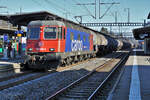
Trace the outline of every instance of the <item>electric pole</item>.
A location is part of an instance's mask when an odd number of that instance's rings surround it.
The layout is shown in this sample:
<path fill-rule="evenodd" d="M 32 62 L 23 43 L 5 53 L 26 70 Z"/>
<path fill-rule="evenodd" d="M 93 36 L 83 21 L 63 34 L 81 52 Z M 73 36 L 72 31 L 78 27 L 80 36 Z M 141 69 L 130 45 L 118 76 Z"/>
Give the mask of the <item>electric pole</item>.
<path fill-rule="evenodd" d="M 22 12 L 22 7 L 20 7 L 20 15 Z"/>
<path fill-rule="evenodd" d="M 96 0 L 95 1 L 95 20 L 96 18 Z"/>
<path fill-rule="evenodd" d="M 128 15 L 128 24 L 130 21 L 130 8 L 129 8 L 125 8 L 125 12 L 126 10 L 127 9 Z"/>
<path fill-rule="evenodd" d="M 117 23 L 117 11 L 115 11 L 115 23 Z"/>
<path fill-rule="evenodd" d="M 121 4 L 117 2 L 107 3 L 101 2 L 101 0 L 99 0 L 99 19 L 103 18 L 111 8 L 112 6 L 116 4 Z M 83 4 L 79 3 L 75 4 L 78 5 L 82 6 L 80 5 L 84 6 L 84 7 L 88 12 L 90 15 L 91 16 L 95 19 L 97 18 L 97 13 L 96 15 L 97 11 L 97 8 L 96 3 L 97 5 L 97 0 L 95 0 L 95 3 L 85 3 Z M 90 5 L 94 5 L 95 7 L 95 15 L 92 14 L 86 6 L 86 5 L 89 6 Z M 102 16 L 101 14 L 101 5 L 110 5 L 106 10 Z M 79 24 L 80 23 L 82 23 L 82 19 L 81 16 L 75 16 L 75 18 L 79 18 L 80 18 Z M 115 17 L 115 21 L 117 24 L 117 17 Z M 117 16 L 117 15 L 116 14 L 116 16 Z M 77 20 L 78 19 L 76 19 L 76 20 Z"/>

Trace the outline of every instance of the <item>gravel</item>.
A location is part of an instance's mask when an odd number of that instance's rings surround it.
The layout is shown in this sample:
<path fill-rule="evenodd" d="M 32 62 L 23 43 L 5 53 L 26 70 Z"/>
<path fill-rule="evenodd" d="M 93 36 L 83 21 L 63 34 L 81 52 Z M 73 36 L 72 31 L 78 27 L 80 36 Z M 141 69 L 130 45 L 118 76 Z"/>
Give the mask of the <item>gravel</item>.
<path fill-rule="evenodd" d="M 0 82 L 0 86 L 4 86 L 4 85 L 8 84 L 21 80 L 34 76 L 40 73 L 31 73 L 33 74 L 29 74 L 19 77 L 15 78 L 5 81 Z"/>
<path fill-rule="evenodd" d="M 26 83 L 18 85 L 18 86 L 11 87 L 11 88 L 0 91 L 0 99 L 3 100 L 9 100 L 7 99 L 16 100 L 26 100 L 24 99 L 32 100 L 34 99 L 39 100 L 44 99 L 51 94 L 55 92 L 61 88 L 62 88 L 68 84 L 72 82 L 82 76 L 82 74 L 79 75 L 79 74 L 74 71 L 69 71 L 71 72 L 66 71 L 64 72 L 60 72 L 56 73 L 41 77 L 41 78 L 26 82 Z M 61 76 L 66 76 L 66 75 L 70 77 L 63 77 Z M 63 78 L 59 78 L 61 77 L 62 77 Z"/>
<path fill-rule="evenodd" d="M 46 76 L 41 77 L 37 79 L 26 82 L 17 86 L 12 87 L 8 89 L 3 89 L 5 90 L 0 91 L 0 100 L 41 100 L 46 99 L 46 98 L 54 93 L 60 89 L 64 87 L 78 79 L 89 72 L 90 71 L 102 64 L 107 60 L 110 58 L 97 58 L 93 60 L 90 60 L 87 62 L 83 64 L 77 65 L 72 67 L 71 69 L 63 71 L 64 72 L 58 72 L 50 74 Z M 102 61 L 103 60 L 105 61 Z"/>

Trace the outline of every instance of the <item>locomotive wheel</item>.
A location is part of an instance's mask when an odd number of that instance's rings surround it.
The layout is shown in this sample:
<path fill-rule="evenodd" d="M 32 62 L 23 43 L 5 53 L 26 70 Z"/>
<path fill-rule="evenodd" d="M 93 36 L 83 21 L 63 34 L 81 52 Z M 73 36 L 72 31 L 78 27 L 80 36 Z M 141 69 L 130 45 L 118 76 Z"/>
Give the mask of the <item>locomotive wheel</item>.
<path fill-rule="evenodd" d="M 67 58 L 66 60 L 66 64 L 69 65 L 70 65 L 70 60 L 71 62 L 70 58 Z"/>
<path fill-rule="evenodd" d="M 66 59 L 65 59 L 61 60 L 59 67 L 60 66 L 61 67 L 65 67 L 66 65 Z"/>
<path fill-rule="evenodd" d="M 88 53 L 88 59 L 92 58 L 91 57 L 90 53 L 89 55 Z"/>
<path fill-rule="evenodd" d="M 80 56 L 80 62 L 84 61 L 83 60 L 83 56 Z"/>
<path fill-rule="evenodd" d="M 84 57 L 84 60 L 88 59 L 87 58 L 87 53 Z"/>
<path fill-rule="evenodd" d="M 75 62 L 74 58 L 75 59 L 74 57 L 69 58 L 71 59 L 70 64 L 74 64 Z"/>
<path fill-rule="evenodd" d="M 43 69 L 48 70 L 49 70 L 49 69 L 54 71 L 60 66 L 60 62 L 58 61 L 53 61 L 53 62 L 48 64 L 48 66 Z"/>

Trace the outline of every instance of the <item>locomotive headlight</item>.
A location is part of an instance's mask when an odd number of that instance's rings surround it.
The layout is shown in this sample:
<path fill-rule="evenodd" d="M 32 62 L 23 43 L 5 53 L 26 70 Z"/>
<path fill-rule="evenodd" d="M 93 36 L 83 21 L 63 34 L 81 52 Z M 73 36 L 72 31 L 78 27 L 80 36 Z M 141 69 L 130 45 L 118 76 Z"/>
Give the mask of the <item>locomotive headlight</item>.
<path fill-rule="evenodd" d="M 55 51 L 55 49 L 54 48 L 50 48 L 49 51 Z"/>
<path fill-rule="evenodd" d="M 32 51 L 34 49 L 30 48 L 29 47 L 28 51 Z"/>

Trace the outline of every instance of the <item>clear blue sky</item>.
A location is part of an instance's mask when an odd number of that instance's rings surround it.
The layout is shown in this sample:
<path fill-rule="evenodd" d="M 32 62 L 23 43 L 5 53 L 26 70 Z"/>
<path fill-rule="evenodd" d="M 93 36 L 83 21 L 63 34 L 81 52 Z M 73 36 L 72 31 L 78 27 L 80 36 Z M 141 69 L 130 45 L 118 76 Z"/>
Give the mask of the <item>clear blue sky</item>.
<path fill-rule="evenodd" d="M 93 3 L 96 1 L 94 0 L 0 0 L 0 6 L 6 6 L 9 8 L 7 9 L 0 9 L 0 13 L 5 14 L 4 12 L 8 11 L 10 15 L 20 11 L 20 8 L 22 8 L 22 12 L 42 11 L 48 11 L 58 15 L 65 18 L 67 17 L 69 19 L 75 21 L 74 16 L 86 15 L 90 15 L 87 9 L 94 15 L 94 6 L 85 6 L 87 7 L 80 6 L 78 5 L 77 7 L 76 3 Z M 113 5 L 112 7 L 108 12 L 102 19 L 98 19 L 98 4 L 99 0 L 97 0 L 97 18 L 96 20 L 94 19 L 90 16 L 84 16 L 83 18 L 83 22 L 114 22 L 115 20 L 114 14 L 117 10 L 118 18 L 118 22 L 123 22 L 121 21 L 127 22 L 127 11 L 123 10 L 126 8 L 130 8 L 130 21 L 135 22 L 141 22 L 145 19 L 147 18 L 148 14 L 150 11 L 150 0 L 101 0 L 101 2 L 108 3 L 114 2 L 118 2 L 121 4 Z M 103 15 L 106 10 L 110 5 L 101 5 L 101 15 Z M 65 12 L 69 13 L 67 16 L 63 13 L 67 13 Z"/>
<path fill-rule="evenodd" d="M 9 13 L 14 13 L 19 12 L 20 7 L 21 7 L 23 12 L 41 11 L 44 10 L 52 12 L 61 16 L 66 17 L 64 13 L 69 12 L 68 18 L 72 19 L 74 17 L 72 16 L 83 15 L 89 14 L 87 10 L 82 6 L 78 6 L 74 4 L 79 3 L 91 3 L 96 1 L 94 0 L 0 0 L 0 6 L 7 6 L 8 8 Z M 144 19 L 146 19 L 148 14 L 150 10 L 150 0 L 101 0 L 101 2 L 117 2 L 121 3 L 117 5 L 113 5 L 111 9 L 100 21 L 112 21 L 112 22 L 116 19 L 112 16 L 114 16 L 114 12 L 117 11 L 118 13 L 118 21 L 127 21 L 127 11 L 123 10 L 126 8 L 130 8 L 131 17 L 131 21 L 141 21 Z M 109 5 L 101 5 L 101 15 L 104 13 Z M 94 6 L 87 6 L 87 7 L 92 14 L 94 15 Z M 88 21 L 87 19 L 92 18 L 89 16 L 85 17 L 83 17 L 83 21 Z M 0 12 L 4 12 L 8 10 L 5 9 L 1 9 Z M 97 10 L 98 10 L 98 1 L 100 0 L 97 0 Z M 97 11 L 97 15 L 98 15 L 98 11 Z M 99 21 L 98 19 L 95 21 Z M 66 11 L 64 11 L 65 9 Z M 94 22 L 94 19 L 93 20 Z"/>

